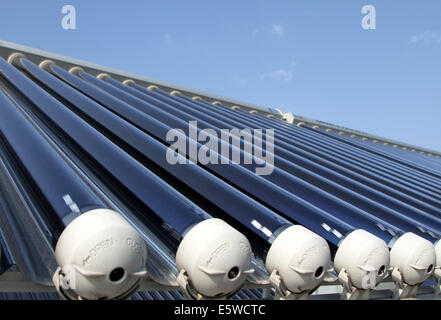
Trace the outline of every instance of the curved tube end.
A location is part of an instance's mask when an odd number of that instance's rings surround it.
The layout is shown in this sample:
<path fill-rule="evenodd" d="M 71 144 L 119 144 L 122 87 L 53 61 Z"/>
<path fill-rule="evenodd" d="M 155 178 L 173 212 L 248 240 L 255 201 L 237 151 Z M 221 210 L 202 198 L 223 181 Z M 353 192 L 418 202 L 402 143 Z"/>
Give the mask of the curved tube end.
<path fill-rule="evenodd" d="M 236 291 L 243 285 L 248 273 L 252 272 L 251 266 L 252 254 L 250 243 L 246 237 L 222 220 L 214 218 L 200 222 L 189 230 L 181 242 L 176 255 L 176 264 L 179 270 L 185 272 L 189 282 L 195 291 L 205 297 L 212 298 L 227 296 Z"/>
<path fill-rule="evenodd" d="M 331 263 L 330 249 L 326 241 L 321 237 L 304 227 L 299 225 L 295 225 L 284 230 L 274 241 L 268 252 L 266 260 L 266 268 L 271 273 L 276 269 L 284 286 L 291 292 L 296 293 L 313 290 L 321 283 Z"/>
<path fill-rule="evenodd" d="M 39 68 L 40 68 L 48 72 L 52 72 L 50 70 L 50 66 L 53 65 L 55 65 L 55 62 L 51 60 L 47 59 L 45 60 L 44 60 L 39 64 Z"/>
<path fill-rule="evenodd" d="M 18 61 L 22 58 L 26 58 L 26 57 L 23 53 L 19 52 L 15 52 L 10 55 L 7 60 L 8 63 L 14 66 L 20 66 L 20 61 Z"/>
<path fill-rule="evenodd" d="M 146 88 L 151 91 L 158 90 L 159 88 L 155 85 L 151 85 Z"/>
<path fill-rule="evenodd" d="M 181 92 L 177 91 L 178 90 L 174 90 L 170 92 L 170 95 L 174 96 L 181 95 Z"/>
<path fill-rule="evenodd" d="M 146 274 L 146 267 L 147 249 L 144 241 L 138 233 L 125 219 L 115 212 L 107 209 L 96 209 L 84 213 L 71 222 L 62 233 L 56 245 L 55 254 L 56 260 L 59 267 L 54 276 L 54 282 L 61 293 L 71 299 L 86 299 L 90 300 L 126 298 L 136 292 L 141 280 Z"/>
<path fill-rule="evenodd" d="M 362 229 L 357 229 L 346 236 L 340 244 L 335 256 L 334 263 L 334 268 L 339 275 L 345 272 L 353 287 L 360 289 L 372 289 L 387 276 L 390 263 L 390 255 L 388 247 L 385 241 Z"/>
<path fill-rule="evenodd" d="M 82 67 L 76 66 L 74 67 L 71 68 L 71 70 L 70 68 L 68 72 L 74 75 L 79 76 L 80 71 L 81 72 L 84 72 L 84 69 Z"/>
<path fill-rule="evenodd" d="M 111 78 L 111 76 L 109 74 L 105 73 L 101 73 L 99 74 L 95 77 L 101 80 L 106 80 L 106 78 Z"/>
<path fill-rule="evenodd" d="M 122 82 L 122 83 L 127 86 L 130 86 L 131 84 L 135 84 L 137 83 L 133 80 L 131 79 L 127 79 Z"/>
<path fill-rule="evenodd" d="M 391 266 L 397 269 L 401 273 L 402 281 L 409 285 L 417 285 L 427 280 L 433 273 L 435 268 L 436 260 L 437 259 L 435 249 L 431 242 L 413 233 L 409 232 L 404 234 L 399 238 L 395 242 L 391 249 Z"/>

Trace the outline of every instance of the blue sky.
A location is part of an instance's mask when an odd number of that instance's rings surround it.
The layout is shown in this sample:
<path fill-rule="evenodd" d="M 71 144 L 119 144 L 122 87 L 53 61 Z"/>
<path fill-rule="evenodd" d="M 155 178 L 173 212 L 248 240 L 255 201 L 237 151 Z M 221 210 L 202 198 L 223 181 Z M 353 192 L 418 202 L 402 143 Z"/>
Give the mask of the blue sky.
<path fill-rule="evenodd" d="M 211 1 L 190 0 L 186 1 L 123 1 L 83 0 L 61 1 L 49 0 L 39 1 L 15 0 L 0 3 L 0 39 L 22 44 L 74 57 L 167 81 L 321 120 L 441 151 L 441 0 L 414 1 L 382 0 L 345 0 L 277 1 L 273 0 Z M 67 4 L 74 5 L 77 11 L 77 30 L 65 30 L 61 27 L 62 7 Z M 376 30 L 363 30 L 361 26 L 362 15 L 361 10 L 364 5 L 375 5 L 377 15 Z"/>

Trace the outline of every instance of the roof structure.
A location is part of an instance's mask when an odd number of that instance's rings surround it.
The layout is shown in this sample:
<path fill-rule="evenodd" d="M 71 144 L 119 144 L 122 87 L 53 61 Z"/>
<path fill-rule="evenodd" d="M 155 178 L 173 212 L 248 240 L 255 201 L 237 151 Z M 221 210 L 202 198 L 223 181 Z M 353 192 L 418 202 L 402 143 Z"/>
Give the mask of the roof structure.
<path fill-rule="evenodd" d="M 6 299 L 36 298 L 93 299 L 328 299 L 439 298 L 441 267 L 441 168 L 440 153 L 265 107 L 259 106 L 19 45 L 0 41 L 0 289 Z"/>

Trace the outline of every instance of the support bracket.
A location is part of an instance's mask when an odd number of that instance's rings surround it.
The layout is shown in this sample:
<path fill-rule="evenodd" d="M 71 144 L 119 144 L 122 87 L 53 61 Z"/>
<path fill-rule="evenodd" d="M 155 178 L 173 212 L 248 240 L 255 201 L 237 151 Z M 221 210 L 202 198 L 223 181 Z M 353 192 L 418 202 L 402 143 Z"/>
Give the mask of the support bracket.
<path fill-rule="evenodd" d="M 273 270 L 269 278 L 269 280 L 272 285 L 275 289 L 275 295 L 274 299 L 277 300 L 307 300 L 311 292 L 307 291 L 299 292 L 301 293 L 296 293 L 292 292 L 289 290 L 284 286 L 279 274 L 277 270 Z"/>

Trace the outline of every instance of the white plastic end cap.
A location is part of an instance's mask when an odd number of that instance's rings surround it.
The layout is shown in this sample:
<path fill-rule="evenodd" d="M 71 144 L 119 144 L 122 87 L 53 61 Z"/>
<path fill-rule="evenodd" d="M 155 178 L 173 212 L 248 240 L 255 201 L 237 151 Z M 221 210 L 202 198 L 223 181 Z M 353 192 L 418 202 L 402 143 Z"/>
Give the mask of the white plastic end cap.
<path fill-rule="evenodd" d="M 71 70 L 70 68 L 68 72 L 70 73 L 78 76 L 80 72 L 84 72 L 84 69 L 82 67 L 76 66 L 74 67 L 71 68 Z"/>
<path fill-rule="evenodd" d="M 434 270 L 437 257 L 436 256 L 435 249 L 431 242 L 413 233 L 409 232 L 404 234 L 396 240 L 391 249 L 390 256 L 391 254 L 391 266 L 396 267 L 401 274 L 403 282 L 409 285 L 417 285 L 427 280 L 432 274 Z"/>
<path fill-rule="evenodd" d="M 181 92 L 177 91 L 178 90 L 174 90 L 170 92 L 170 95 L 174 96 L 181 95 Z"/>
<path fill-rule="evenodd" d="M 68 269 L 69 278 L 67 281 L 68 289 L 83 299 L 112 299 L 126 294 L 136 289 L 142 277 L 146 276 L 146 265 L 147 252 L 145 242 L 138 233 L 125 219 L 115 212 L 107 209 L 96 209 L 82 214 L 70 223 L 62 233 L 56 245 L 55 254 L 57 263 L 61 269 L 61 275 Z"/>
<path fill-rule="evenodd" d="M 207 297 L 216 297 L 225 296 L 239 289 L 245 280 L 248 273 L 252 272 L 251 267 L 252 252 L 250 244 L 247 238 L 235 229 L 222 220 L 214 218 L 200 222 L 190 229 L 181 242 L 176 255 L 176 263 L 178 270 L 185 270 L 191 284 L 196 291 L 200 294 Z"/>
<path fill-rule="evenodd" d="M 50 67 L 51 65 L 55 65 L 55 62 L 51 60 L 47 59 L 45 60 L 44 60 L 39 64 L 39 68 L 40 68 L 46 71 L 50 71 Z"/>
<path fill-rule="evenodd" d="M 346 236 L 340 244 L 334 259 L 334 268 L 338 275 L 344 269 L 349 277 L 352 285 L 359 289 L 367 289 L 372 287 L 380 282 L 387 276 L 387 272 L 390 262 L 390 255 L 388 247 L 385 241 L 362 229 L 357 229 Z M 372 277 L 374 271 L 375 273 L 375 278 Z M 371 282 L 375 279 L 375 283 Z"/>
<path fill-rule="evenodd" d="M 151 85 L 147 87 L 147 89 L 152 91 L 160 89 L 157 87 L 159 86 L 153 85 Z"/>
<path fill-rule="evenodd" d="M 23 53 L 19 52 L 15 52 L 8 57 L 7 62 L 12 65 L 17 66 L 15 65 L 20 65 L 19 60 L 19 59 L 23 58 L 27 58 L 26 57 Z"/>
<path fill-rule="evenodd" d="M 288 228 L 281 233 L 274 241 L 268 252 L 266 260 L 266 268 L 271 273 L 276 269 L 283 284 L 289 291 L 296 293 L 312 290 L 320 284 L 329 268 L 331 262 L 329 246 L 324 239 L 311 231 L 300 225 L 296 225 Z"/>
<path fill-rule="evenodd" d="M 101 73 L 99 74 L 95 77 L 101 80 L 105 80 L 107 78 L 111 78 L 111 76 L 109 74 L 105 73 Z"/>
<path fill-rule="evenodd" d="M 127 79 L 122 82 L 122 83 L 127 86 L 131 86 L 129 85 L 134 84 L 136 83 L 134 80 L 130 79 Z"/>
<path fill-rule="evenodd" d="M 19 66 L 20 64 L 19 60 L 22 58 L 26 58 L 26 57 L 23 53 L 19 52 L 15 52 L 10 55 L 7 60 L 8 63 L 14 66 Z"/>

